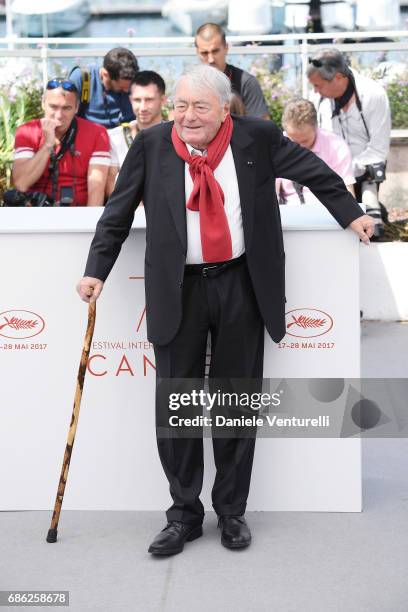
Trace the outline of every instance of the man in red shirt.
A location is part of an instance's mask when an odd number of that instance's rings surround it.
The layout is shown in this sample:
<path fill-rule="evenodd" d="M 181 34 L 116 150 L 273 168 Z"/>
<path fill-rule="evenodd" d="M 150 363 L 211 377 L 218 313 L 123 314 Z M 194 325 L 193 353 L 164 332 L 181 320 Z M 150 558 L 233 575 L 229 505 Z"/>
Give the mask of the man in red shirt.
<path fill-rule="evenodd" d="M 64 79 L 53 79 L 48 82 L 43 98 L 44 118 L 30 121 L 18 128 L 16 132 L 13 171 L 14 186 L 20 191 L 29 193 L 40 192 L 47 195 L 51 200 L 60 201 L 73 206 L 101 206 L 104 202 L 104 193 L 110 158 L 110 146 L 106 128 L 75 116 L 79 106 L 79 94 L 77 88 L 71 81 Z"/>

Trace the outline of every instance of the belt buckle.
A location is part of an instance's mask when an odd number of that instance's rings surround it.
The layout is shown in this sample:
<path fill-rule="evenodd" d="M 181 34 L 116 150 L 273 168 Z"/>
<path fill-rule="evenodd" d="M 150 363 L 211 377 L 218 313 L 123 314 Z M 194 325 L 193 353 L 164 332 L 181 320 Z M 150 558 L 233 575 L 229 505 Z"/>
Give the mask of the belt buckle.
<path fill-rule="evenodd" d="M 204 278 L 208 278 L 208 271 L 214 269 L 216 270 L 219 266 L 215 265 L 216 266 L 207 266 L 202 268 L 202 274 Z"/>

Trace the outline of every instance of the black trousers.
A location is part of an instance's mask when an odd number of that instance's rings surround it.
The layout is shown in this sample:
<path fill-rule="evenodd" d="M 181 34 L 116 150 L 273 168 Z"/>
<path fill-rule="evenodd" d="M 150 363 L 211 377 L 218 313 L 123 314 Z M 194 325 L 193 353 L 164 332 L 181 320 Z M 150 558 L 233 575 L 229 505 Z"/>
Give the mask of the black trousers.
<path fill-rule="evenodd" d="M 158 385 L 162 379 L 186 378 L 204 379 L 208 332 L 211 336 L 211 361 L 209 373 L 209 380 L 231 377 L 236 378 L 263 379 L 264 328 L 245 261 L 241 264 L 227 269 L 216 277 L 206 278 L 201 275 L 185 275 L 183 285 L 183 316 L 181 325 L 175 338 L 167 346 L 154 346 L 156 362 Z M 202 522 L 204 515 L 203 505 L 199 498 L 203 480 L 203 437 L 185 438 L 160 435 L 163 416 L 168 410 L 160 393 L 156 392 L 156 413 L 157 441 L 160 459 L 169 483 L 173 503 L 166 513 L 168 520 L 176 520 L 193 524 Z M 212 437 L 216 474 L 212 492 L 212 503 L 217 515 L 242 515 L 245 511 L 249 491 L 255 444 L 256 431 L 251 437 Z"/>

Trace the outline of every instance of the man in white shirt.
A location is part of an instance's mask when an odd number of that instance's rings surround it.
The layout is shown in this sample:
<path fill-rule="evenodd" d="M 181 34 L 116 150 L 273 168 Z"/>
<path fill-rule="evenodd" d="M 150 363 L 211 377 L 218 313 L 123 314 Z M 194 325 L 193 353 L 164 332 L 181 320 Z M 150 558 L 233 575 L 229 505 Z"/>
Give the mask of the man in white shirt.
<path fill-rule="evenodd" d="M 203 417 L 203 404 L 194 402 L 193 392 L 205 376 L 207 336 L 211 334 L 210 390 L 241 387 L 260 390 L 263 370 L 264 325 L 276 343 L 285 335 L 285 257 L 280 219 L 275 190 L 275 175 L 295 180 L 310 187 L 343 227 L 351 227 L 366 244 L 373 231 L 373 220 L 364 214 L 339 177 L 314 154 L 288 140 L 272 122 L 230 115 L 231 84 L 227 76 L 215 68 L 201 64 L 186 73 L 177 81 L 174 98 L 174 120 L 138 133 L 121 170 L 115 189 L 98 223 L 83 276 L 77 287 L 80 297 L 87 302 L 98 298 L 132 224 L 136 208 L 143 198 L 146 215 L 145 289 L 148 339 L 153 343 L 156 361 L 156 433 L 160 459 L 169 484 L 173 503 L 166 513 L 168 523 L 148 548 L 153 555 L 169 555 L 180 553 L 186 543 L 202 536 L 204 508 L 200 498 L 204 471 L 202 429 L 187 426 L 187 436 L 179 433 L 171 418 L 178 415 Z M 244 517 L 249 491 L 257 427 L 244 425 L 218 431 L 215 418 L 212 424 L 216 475 L 212 491 L 212 501 L 221 529 L 221 543 L 230 550 L 242 549 L 251 543 L 251 533 Z M 180 406 L 172 407 L 168 390 L 188 390 Z M 231 410 L 245 415 L 245 409 L 235 404 Z M 216 401 L 211 414 L 223 408 Z"/>
<path fill-rule="evenodd" d="M 386 92 L 379 83 L 350 69 L 344 56 L 335 48 L 319 50 L 310 60 L 307 73 L 316 95 L 312 97 L 317 110 L 319 126 L 333 131 L 343 137 L 349 145 L 353 159 L 354 174 L 356 178 L 356 197 L 366 205 L 367 213 L 371 215 L 376 223 L 375 236 L 379 237 L 383 234 L 383 230 L 378 193 L 379 184 L 385 179 L 385 166 L 389 150 L 391 126 L 391 114 Z"/>
<path fill-rule="evenodd" d="M 138 132 L 162 122 L 162 106 L 166 102 L 165 89 L 165 83 L 162 77 L 154 71 L 147 70 L 138 72 L 130 86 L 130 92 L 129 99 L 136 119 L 128 123 L 123 124 L 113 129 L 108 132 L 111 148 L 110 152 L 111 158 L 109 171 L 106 188 L 106 195 L 110 196 L 114 188 L 116 178 L 131 145 Z"/>

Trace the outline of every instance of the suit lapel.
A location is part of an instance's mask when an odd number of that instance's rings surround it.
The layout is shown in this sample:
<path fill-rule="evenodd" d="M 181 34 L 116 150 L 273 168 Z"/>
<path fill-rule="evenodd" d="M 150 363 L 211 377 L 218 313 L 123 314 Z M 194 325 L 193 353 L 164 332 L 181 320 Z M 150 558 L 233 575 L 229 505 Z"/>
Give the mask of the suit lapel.
<path fill-rule="evenodd" d="M 255 165 L 256 161 L 256 152 L 255 143 L 252 139 L 238 122 L 234 121 L 234 127 L 231 141 L 231 145 L 236 171 L 238 183 L 243 221 L 246 251 L 249 247 L 251 242 L 253 229 L 254 202 L 256 169 Z"/>
<path fill-rule="evenodd" d="M 157 189 L 165 191 L 166 198 L 168 202 L 178 235 L 183 248 L 183 254 L 187 253 L 186 203 L 185 200 L 185 165 L 183 160 L 176 155 L 171 138 L 171 130 L 163 138 L 161 152 L 161 175 L 163 178 L 163 182 L 157 185 Z"/>

